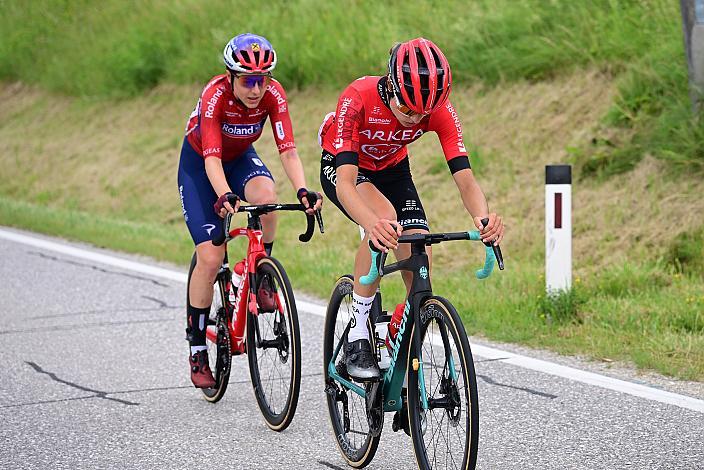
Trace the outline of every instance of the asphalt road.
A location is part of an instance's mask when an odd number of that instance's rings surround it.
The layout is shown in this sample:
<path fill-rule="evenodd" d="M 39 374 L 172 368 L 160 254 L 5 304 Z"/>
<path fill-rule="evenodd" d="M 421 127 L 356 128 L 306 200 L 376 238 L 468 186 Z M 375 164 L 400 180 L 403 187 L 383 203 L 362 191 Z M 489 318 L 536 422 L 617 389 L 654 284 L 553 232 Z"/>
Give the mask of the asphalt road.
<path fill-rule="evenodd" d="M 321 369 L 323 317 L 299 308 L 303 349 L 303 377 L 298 409 L 292 425 L 283 433 L 274 433 L 265 426 L 254 400 L 245 357 L 235 357 L 228 392 L 218 404 L 210 404 L 190 385 L 184 336 L 185 284 L 172 280 L 0 238 L 0 469 L 272 468 L 328 469 L 346 468 L 334 442 L 325 407 Z M 477 357 L 476 361 L 481 413 L 479 469 L 704 469 L 704 412 L 521 367 L 498 358 Z M 389 414 L 379 450 L 369 469 L 415 468 L 410 439 L 392 431 Z"/>

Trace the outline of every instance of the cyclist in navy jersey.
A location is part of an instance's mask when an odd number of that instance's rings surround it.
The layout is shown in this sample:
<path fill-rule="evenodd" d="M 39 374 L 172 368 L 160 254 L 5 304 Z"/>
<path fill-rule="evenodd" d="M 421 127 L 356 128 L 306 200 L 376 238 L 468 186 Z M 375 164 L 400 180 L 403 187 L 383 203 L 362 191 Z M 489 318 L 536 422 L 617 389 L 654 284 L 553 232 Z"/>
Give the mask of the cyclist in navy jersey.
<path fill-rule="evenodd" d="M 220 218 L 236 210 L 240 199 L 253 204 L 276 203 L 275 185 L 272 175 L 251 144 L 261 136 L 267 117 L 271 120 L 272 129 L 283 167 L 300 201 L 312 212 L 320 208 L 323 199 L 318 199 L 314 208 L 309 206 L 303 168 L 297 153 L 284 88 L 271 76 L 277 61 L 276 51 L 265 38 L 249 33 L 237 35 L 228 42 L 224 50 L 225 74 L 213 77 L 203 90 L 195 109 L 189 119 L 181 152 L 178 174 L 178 182 L 184 218 L 195 245 L 197 261 L 190 280 L 187 310 L 187 336 L 190 346 L 189 363 L 193 385 L 200 388 L 211 388 L 216 384 L 208 364 L 205 330 L 213 296 L 213 283 L 224 257 L 225 246 L 213 246 L 212 240 L 220 230 Z M 276 213 L 271 213 L 261 217 L 263 229 L 263 240 L 267 254 L 271 254 L 276 228 Z M 228 201 L 233 194 L 238 198 L 234 208 Z M 265 290 L 256 294 L 260 297 L 273 295 Z"/>
<path fill-rule="evenodd" d="M 369 340 L 367 320 L 378 281 L 369 287 L 359 284 L 359 278 L 368 272 L 371 263 L 368 240 L 383 251 L 394 250 L 397 260 L 410 257 L 410 247 L 406 244 L 399 245 L 397 239 L 401 234 L 428 233 L 428 222 L 410 172 L 407 145 L 431 130 L 438 135 L 449 169 L 459 190 L 463 203 L 475 226 L 480 230 L 484 241 L 500 244 L 504 231 L 502 218 L 489 210 L 485 197 L 473 175 L 464 143 L 460 120 L 448 97 L 451 85 L 450 67 L 442 51 L 428 39 L 418 38 L 392 47 L 390 54 L 387 76 L 364 76 L 349 85 L 339 98 L 336 111 L 327 115 L 320 129 L 319 142 L 323 148 L 320 177 L 324 192 L 345 215 L 364 229 L 365 235 L 355 258 L 352 326 L 349 332 L 345 355 L 348 374 L 356 380 L 376 380 L 380 375 Z M 392 317 L 387 342 L 396 335 L 403 313 L 403 304 L 398 305 Z M 403 272 L 404 282 L 410 288 L 411 274 Z M 490 220 L 485 228 L 481 222 L 484 217 Z"/>

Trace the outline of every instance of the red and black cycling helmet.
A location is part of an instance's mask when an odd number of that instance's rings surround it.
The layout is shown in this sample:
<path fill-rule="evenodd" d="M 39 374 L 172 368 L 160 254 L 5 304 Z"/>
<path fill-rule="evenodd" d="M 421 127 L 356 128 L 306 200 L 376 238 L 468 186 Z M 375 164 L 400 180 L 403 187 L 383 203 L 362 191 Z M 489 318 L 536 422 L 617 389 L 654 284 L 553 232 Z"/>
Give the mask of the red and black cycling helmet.
<path fill-rule="evenodd" d="M 449 96 L 451 84 L 451 72 L 449 64 L 443 52 L 430 40 L 423 38 L 417 38 L 406 42 L 398 44 L 391 49 L 388 68 L 394 94 L 412 111 L 416 113 L 426 115 L 431 113 L 442 106 Z"/>
<path fill-rule="evenodd" d="M 227 43 L 223 53 L 223 57 L 224 63 L 227 69 L 234 73 L 245 74 L 268 74 L 272 72 L 276 66 L 277 58 L 275 50 L 268 40 L 263 37 L 250 33 L 246 33 L 236 36 Z"/>

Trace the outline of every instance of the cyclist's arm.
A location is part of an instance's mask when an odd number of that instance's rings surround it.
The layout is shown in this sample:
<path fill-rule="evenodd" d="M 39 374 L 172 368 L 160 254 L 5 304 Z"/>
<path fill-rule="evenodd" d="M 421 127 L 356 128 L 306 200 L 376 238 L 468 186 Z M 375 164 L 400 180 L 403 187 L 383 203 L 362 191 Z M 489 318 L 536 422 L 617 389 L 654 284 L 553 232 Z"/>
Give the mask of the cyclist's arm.
<path fill-rule="evenodd" d="M 454 180 L 458 188 L 464 205 L 466 209 L 473 218 L 475 224 L 482 232 L 483 240 L 488 241 L 496 239 L 496 244 L 500 243 L 503 236 L 504 229 L 501 217 L 494 213 L 490 213 L 486 199 L 484 194 L 475 178 L 471 169 L 464 169 L 453 173 Z M 480 221 L 484 218 L 489 218 L 489 223 L 485 230 Z"/>
<path fill-rule="evenodd" d="M 298 191 L 298 189 L 306 187 L 305 178 L 302 164 L 295 148 L 292 148 L 281 153 L 280 156 L 283 168 L 293 187 L 294 191 Z"/>
<path fill-rule="evenodd" d="M 211 184 L 218 197 L 231 191 L 224 172 L 221 159 L 216 157 L 210 157 L 205 159 L 205 167 L 206 173 Z"/>
<path fill-rule="evenodd" d="M 392 224 L 393 221 L 379 218 L 368 205 L 357 189 L 356 183 L 358 167 L 355 161 L 337 166 L 337 177 L 336 194 L 341 204 L 353 220 L 362 226 L 369 238 L 378 248 L 388 252 L 388 248 L 398 248 L 397 238 L 401 235 L 402 229 L 398 223 Z M 356 152 L 343 152 L 336 157 L 345 160 L 355 159 Z"/>
<path fill-rule="evenodd" d="M 482 233 L 483 239 L 488 241 L 496 239 L 498 244 L 503 236 L 503 224 L 501 218 L 494 213 L 489 212 L 487 201 L 472 172 L 463 138 L 462 126 L 458 115 L 450 100 L 440 110 L 432 115 L 429 128 L 437 133 L 449 168 L 461 195 L 465 207 L 473 219 L 474 224 Z M 489 223 L 485 229 L 481 222 L 482 218 L 489 218 Z"/>
<path fill-rule="evenodd" d="M 222 165 L 221 159 L 216 157 L 209 157 L 205 159 L 205 168 L 207 176 L 214 190 L 219 197 L 227 193 L 231 193 L 232 192 L 226 179 Z M 237 207 L 233 207 L 228 201 L 224 201 L 223 206 L 219 213 L 220 217 L 225 217 L 227 212 L 234 213 Z"/>
<path fill-rule="evenodd" d="M 373 211 L 367 205 L 359 193 L 356 186 L 356 182 L 358 174 L 358 165 L 349 163 L 338 166 L 336 171 L 337 175 L 336 195 L 344 208 L 356 223 L 362 226 L 368 233 L 372 226 L 376 223 L 377 218 Z M 344 152 L 345 155 L 353 152 Z"/>

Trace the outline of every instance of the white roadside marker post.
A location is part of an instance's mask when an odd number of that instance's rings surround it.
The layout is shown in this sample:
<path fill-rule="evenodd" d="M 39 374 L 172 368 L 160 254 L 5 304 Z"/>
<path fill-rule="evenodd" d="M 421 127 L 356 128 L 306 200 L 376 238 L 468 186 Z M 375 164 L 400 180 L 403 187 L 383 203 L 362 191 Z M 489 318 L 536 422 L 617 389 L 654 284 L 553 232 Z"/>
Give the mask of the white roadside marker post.
<path fill-rule="evenodd" d="M 546 198 L 545 211 L 546 271 L 546 291 L 548 295 L 554 295 L 562 291 L 570 291 L 572 281 L 572 234 L 571 211 L 571 165 L 546 165 L 546 187 L 545 192 Z"/>

